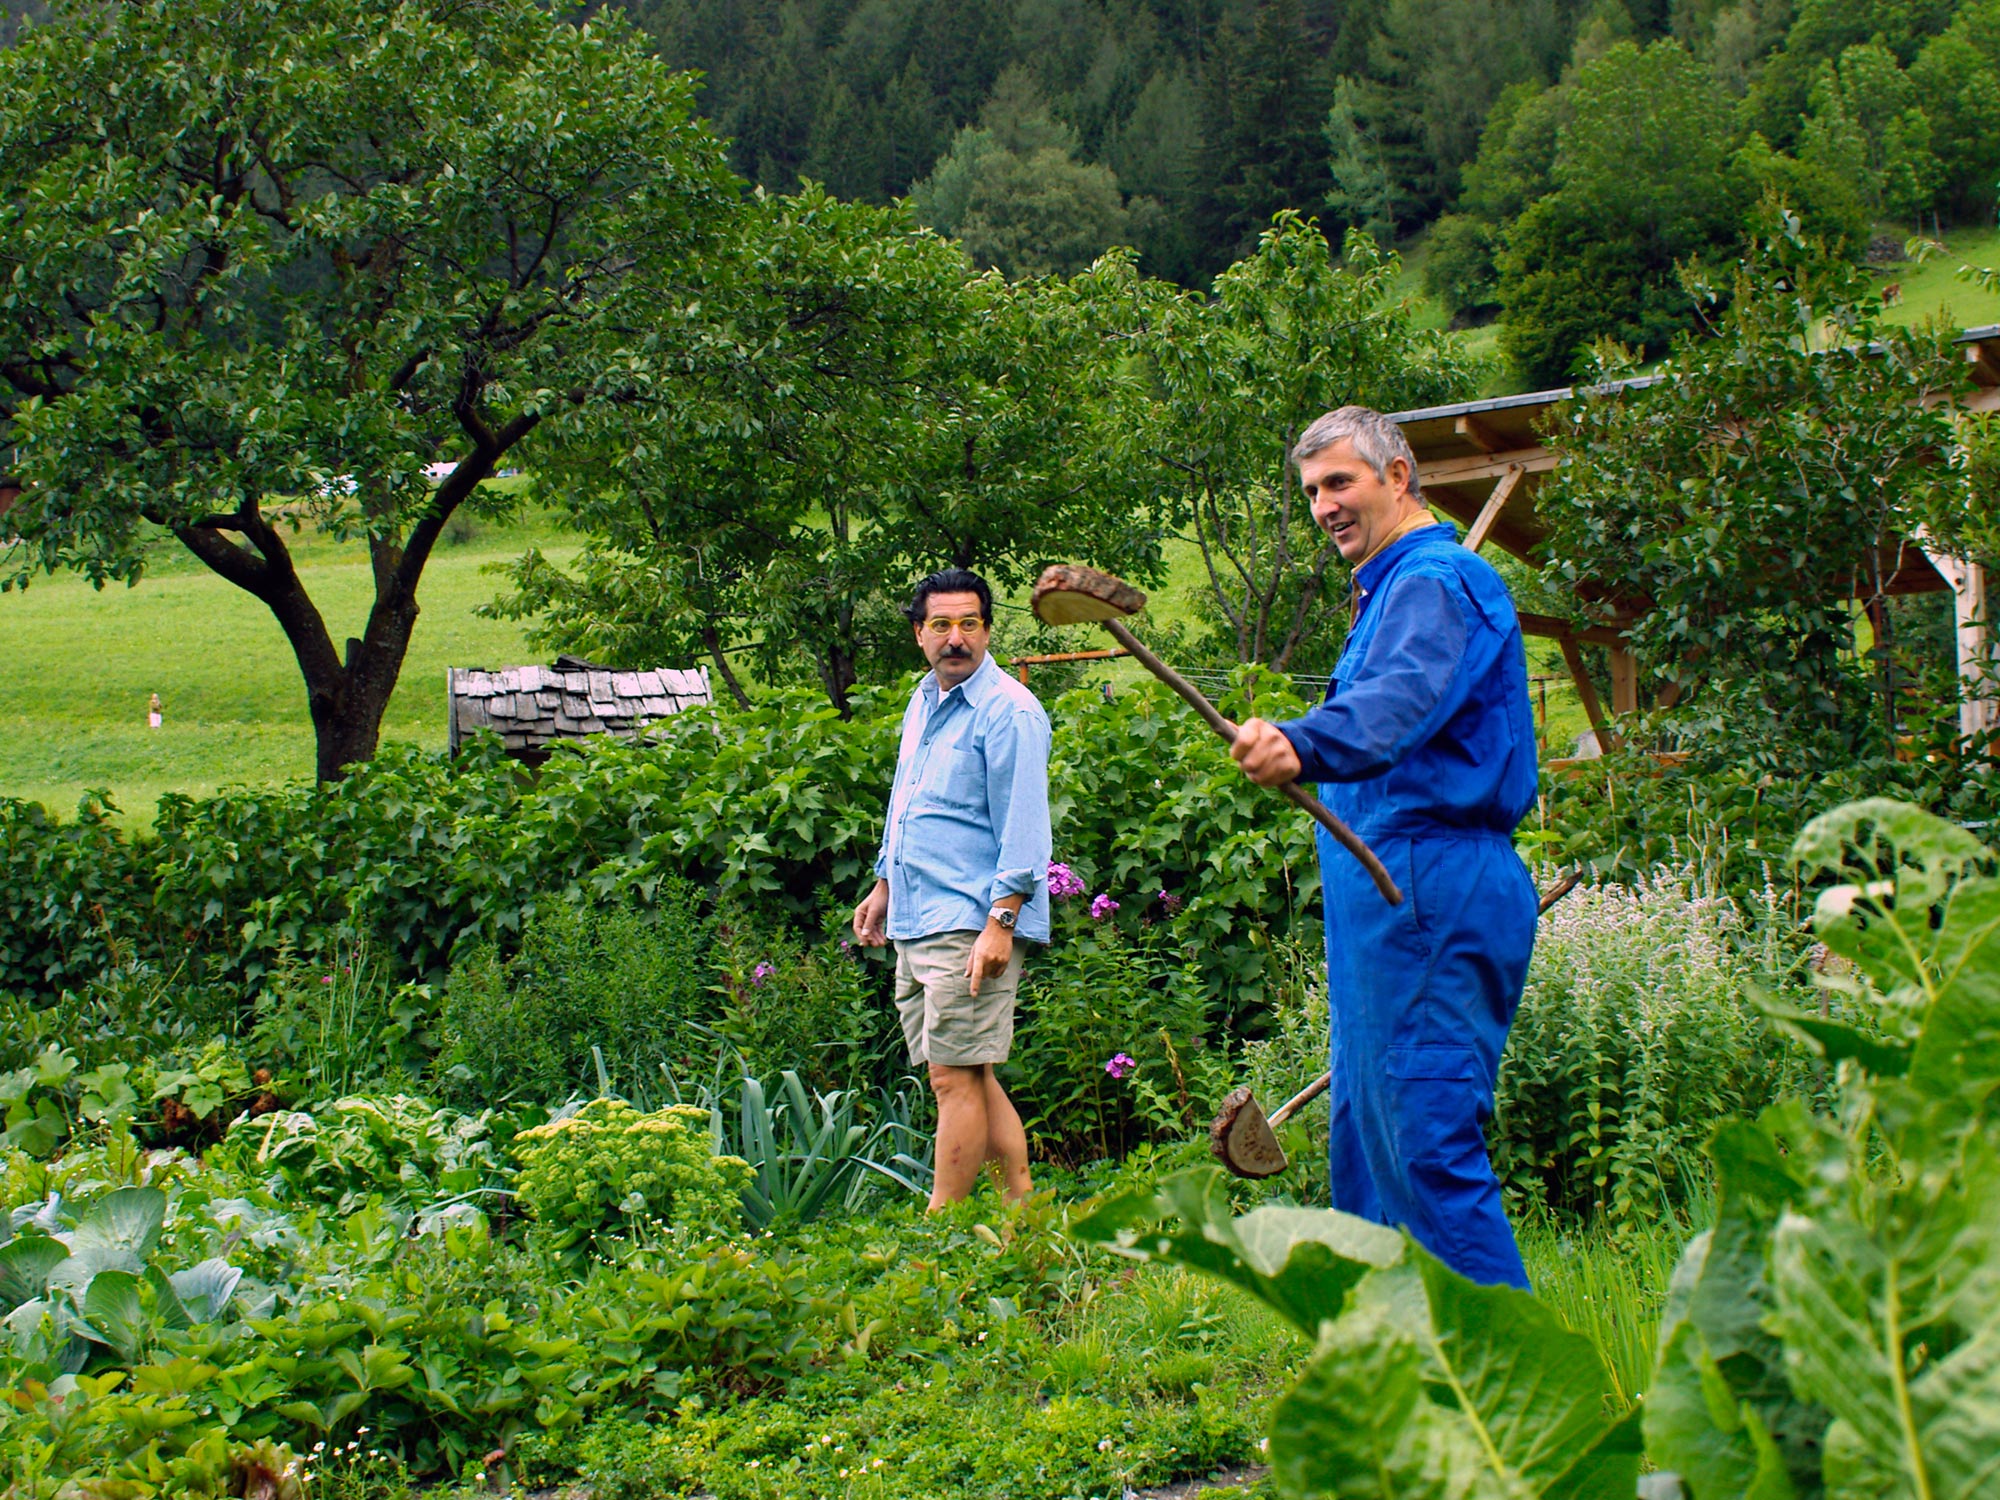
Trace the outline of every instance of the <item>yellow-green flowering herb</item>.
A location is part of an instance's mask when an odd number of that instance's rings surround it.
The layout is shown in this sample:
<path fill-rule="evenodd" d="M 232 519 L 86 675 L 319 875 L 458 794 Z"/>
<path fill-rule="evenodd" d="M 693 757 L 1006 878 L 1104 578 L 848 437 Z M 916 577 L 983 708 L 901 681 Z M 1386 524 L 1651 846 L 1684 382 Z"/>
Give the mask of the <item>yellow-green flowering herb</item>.
<path fill-rule="evenodd" d="M 522 1131 L 514 1140 L 523 1169 L 516 1184 L 518 1199 L 536 1219 L 555 1231 L 559 1246 L 568 1248 L 629 1220 L 650 1220 L 680 1228 L 736 1224 L 741 1196 L 752 1171 L 741 1158 L 712 1154 L 706 1110 L 679 1104 L 646 1115 L 619 1099 L 598 1099 L 574 1115 Z"/>

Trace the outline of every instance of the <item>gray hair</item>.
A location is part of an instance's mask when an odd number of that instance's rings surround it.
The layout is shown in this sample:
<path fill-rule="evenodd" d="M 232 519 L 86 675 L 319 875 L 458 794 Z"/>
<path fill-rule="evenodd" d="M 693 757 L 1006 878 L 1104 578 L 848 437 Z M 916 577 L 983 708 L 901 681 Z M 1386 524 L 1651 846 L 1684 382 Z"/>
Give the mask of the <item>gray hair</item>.
<path fill-rule="evenodd" d="M 1399 424 L 1387 416 L 1366 407 L 1350 405 L 1325 414 L 1310 424 L 1294 446 L 1290 456 L 1294 465 L 1343 440 L 1351 440 L 1356 454 L 1366 462 L 1379 480 L 1388 483 L 1387 467 L 1400 457 L 1408 466 L 1408 491 L 1413 498 L 1421 498 L 1417 460 Z"/>

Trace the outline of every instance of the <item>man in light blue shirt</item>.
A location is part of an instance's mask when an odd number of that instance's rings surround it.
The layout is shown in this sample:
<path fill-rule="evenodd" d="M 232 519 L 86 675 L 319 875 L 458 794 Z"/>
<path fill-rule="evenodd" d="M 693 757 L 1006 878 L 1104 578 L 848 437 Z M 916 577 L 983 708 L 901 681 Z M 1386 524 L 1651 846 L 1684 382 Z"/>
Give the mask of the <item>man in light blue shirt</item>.
<path fill-rule="evenodd" d="M 897 947 L 896 999 L 912 1065 L 927 1065 L 939 1112 L 932 1208 L 967 1197 L 984 1163 L 999 1162 L 1004 1194 L 1017 1200 L 1030 1190 L 1026 1137 L 1020 1119 L 992 1070 L 1009 1055 L 1025 939 L 1046 944 L 1051 931 L 1047 872 L 1052 852 L 1047 780 L 1051 727 L 1045 711 L 1029 691 L 990 658 L 991 591 L 980 576 L 954 567 L 919 582 L 908 615 L 931 670 L 917 686 L 903 720 L 899 756 L 874 887 L 854 911 L 853 931 L 864 945 Z"/>

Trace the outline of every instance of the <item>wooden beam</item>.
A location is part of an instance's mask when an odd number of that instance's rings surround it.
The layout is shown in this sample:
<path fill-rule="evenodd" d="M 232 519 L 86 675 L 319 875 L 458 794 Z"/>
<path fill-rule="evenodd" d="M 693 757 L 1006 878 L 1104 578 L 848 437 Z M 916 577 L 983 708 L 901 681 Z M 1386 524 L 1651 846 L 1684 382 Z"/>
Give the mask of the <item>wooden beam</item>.
<path fill-rule="evenodd" d="M 1614 628 L 1598 626 L 1577 626 L 1561 618 L 1519 611 L 1517 618 L 1524 635 L 1560 640 L 1566 637 L 1615 648 L 1624 646 L 1624 636 Z"/>
<path fill-rule="evenodd" d="M 1526 471 L 1518 465 L 1509 468 L 1496 485 L 1464 539 L 1464 546 L 1477 553 L 1484 544 L 1503 507 L 1519 485 Z"/>
<path fill-rule="evenodd" d="M 1465 415 L 1454 419 L 1453 428 L 1456 435 L 1476 447 L 1483 453 L 1490 454 L 1502 452 L 1509 447 L 1509 441 L 1496 432 L 1477 416 Z"/>
<path fill-rule="evenodd" d="M 1422 485 L 1466 483 L 1487 479 L 1499 479 L 1512 467 L 1518 466 L 1531 474 L 1550 472 L 1557 467 L 1558 457 L 1546 447 L 1537 446 L 1491 455 L 1479 455 L 1437 460 L 1418 466 Z"/>
<path fill-rule="evenodd" d="M 1586 669 L 1577 641 L 1568 634 L 1557 637 L 1566 663 L 1598 742 L 1599 750 L 1606 753 L 1617 747 L 1618 742 L 1606 719 L 1601 701 Z"/>
<path fill-rule="evenodd" d="M 1988 388 L 2000 386 L 2000 351 L 1989 346 L 1989 341 L 1981 339 L 1965 346 L 1966 357 L 1972 379 L 1977 386 Z"/>

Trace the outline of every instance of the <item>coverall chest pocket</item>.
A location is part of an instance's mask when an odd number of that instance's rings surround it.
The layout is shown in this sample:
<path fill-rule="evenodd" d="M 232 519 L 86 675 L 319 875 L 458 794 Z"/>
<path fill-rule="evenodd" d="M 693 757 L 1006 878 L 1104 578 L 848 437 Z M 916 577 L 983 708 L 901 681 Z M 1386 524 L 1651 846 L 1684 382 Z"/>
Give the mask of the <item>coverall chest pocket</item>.
<path fill-rule="evenodd" d="M 1329 698 L 1334 697 L 1348 685 L 1360 677 L 1375 627 L 1375 621 L 1371 618 L 1357 623 L 1351 631 L 1332 670 L 1329 685 Z"/>

